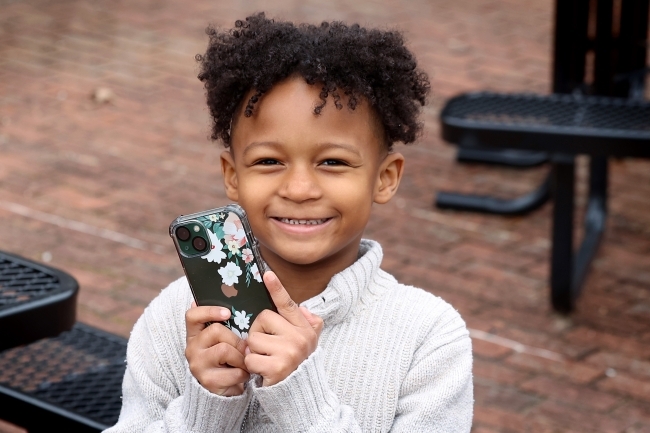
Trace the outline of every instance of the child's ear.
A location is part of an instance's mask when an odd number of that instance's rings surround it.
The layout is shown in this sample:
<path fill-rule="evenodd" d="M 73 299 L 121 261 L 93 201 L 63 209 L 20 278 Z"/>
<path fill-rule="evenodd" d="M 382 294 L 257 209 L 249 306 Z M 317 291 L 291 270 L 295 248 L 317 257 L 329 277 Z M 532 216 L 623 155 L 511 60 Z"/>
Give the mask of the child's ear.
<path fill-rule="evenodd" d="M 224 150 L 220 156 L 223 179 L 227 197 L 236 202 L 238 201 L 238 184 L 233 155 L 229 150 Z"/>
<path fill-rule="evenodd" d="M 380 164 L 378 175 L 378 182 L 377 182 L 373 199 L 375 203 L 382 204 L 386 203 L 393 197 L 397 190 L 403 173 L 404 161 L 404 156 L 400 153 L 389 153 Z"/>

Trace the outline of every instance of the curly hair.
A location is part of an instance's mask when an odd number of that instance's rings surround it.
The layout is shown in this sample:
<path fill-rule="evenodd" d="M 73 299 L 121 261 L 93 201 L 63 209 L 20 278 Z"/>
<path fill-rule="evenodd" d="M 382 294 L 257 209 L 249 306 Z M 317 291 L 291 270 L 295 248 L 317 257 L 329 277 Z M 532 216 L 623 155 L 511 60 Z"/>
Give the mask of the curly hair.
<path fill-rule="evenodd" d="M 252 115 L 255 105 L 275 84 L 295 74 L 302 76 L 307 83 L 322 85 L 320 96 L 321 102 L 314 107 L 314 114 L 319 116 L 330 95 L 336 108 L 343 109 L 342 95 L 346 96 L 348 108 L 352 110 L 364 99 L 371 105 L 383 127 L 386 145 L 391 148 L 394 142 L 413 143 L 422 127 L 418 120 L 419 108 L 425 104 L 430 87 L 427 74 L 418 69 L 414 55 L 404 46 L 404 38 L 400 32 L 364 28 L 356 24 L 350 25 L 340 22 L 324 22 L 318 26 L 302 24 L 297 26 L 290 22 L 268 19 L 263 12 L 235 22 L 235 27 L 226 31 L 219 31 L 211 26 L 205 30 L 210 39 L 206 54 L 195 56 L 200 65 L 199 80 L 204 82 L 208 104 L 212 118 L 212 140 L 221 139 L 226 147 L 230 146 L 231 121 L 239 108 L 247 118 Z M 246 101 L 242 100 L 250 90 L 253 95 Z"/>

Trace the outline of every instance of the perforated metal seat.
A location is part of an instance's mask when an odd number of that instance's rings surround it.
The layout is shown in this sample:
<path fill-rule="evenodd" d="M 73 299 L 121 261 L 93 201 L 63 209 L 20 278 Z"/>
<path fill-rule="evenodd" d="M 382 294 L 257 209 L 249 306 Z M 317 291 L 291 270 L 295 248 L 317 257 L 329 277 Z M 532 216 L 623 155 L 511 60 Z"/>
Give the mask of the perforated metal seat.
<path fill-rule="evenodd" d="M 26 428 L 29 432 L 52 431 L 97 432 L 115 424 L 118 418 L 121 406 L 121 385 L 125 370 L 126 339 L 77 322 L 71 330 L 53 338 L 44 339 L 28 345 L 6 350 L 0 353 L 0 418 Z"/>
<path fill-rule="evenodd" d="M 601 156 L 629 156 L 650 157 L 650 102 L 621 98 L 555 94 L 547 95 L 519 94 L 500 94 L 485 92 L 462 94 L 450 100 L 441 113 L 443 139 L 453 143 L 458 143 L 465 147 L 475 147 L 483 148 L 496 145 L 500 148 L 509 148 L 573 154 L 587 154 Z"/>

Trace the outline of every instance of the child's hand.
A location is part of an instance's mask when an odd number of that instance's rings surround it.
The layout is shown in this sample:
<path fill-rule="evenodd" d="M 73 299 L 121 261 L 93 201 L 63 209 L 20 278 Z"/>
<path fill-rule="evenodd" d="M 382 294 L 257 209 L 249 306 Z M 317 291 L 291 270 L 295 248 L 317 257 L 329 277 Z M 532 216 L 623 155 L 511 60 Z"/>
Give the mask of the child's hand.
<path fill-rule="evenodd" d="M 224 321 L 230 317 L 230 311 L 225 308 L 214 306 L 203 306 L 197 307 L 194 302 L 186 314 L 187 343 L 185 353 L 191 373 L 203 387 L 215 394 L 226 396 L 242 395 L 244 389 L 243 384 L 250 378 L 244 362 L 245 342 L 220 323 L 214 323 L 206 328 L 205 323 Z"/>
<path fill-rule="evenodd" d="M 245 363 L 249 372 L 262 375 L 264 387 L 278 383 L 291 374 L 317 347 L 318 339 L 324 323 L 320 317 L 310 313 L 306 308 L 298 306 L 291 298 L 274 273 L 270 271 L 264 274 L 263 278 L 267 288 L 278 310 L 278 314 L 268 309 L 259 314 L 251 327 L 247 341 L 248 347 Z"/>

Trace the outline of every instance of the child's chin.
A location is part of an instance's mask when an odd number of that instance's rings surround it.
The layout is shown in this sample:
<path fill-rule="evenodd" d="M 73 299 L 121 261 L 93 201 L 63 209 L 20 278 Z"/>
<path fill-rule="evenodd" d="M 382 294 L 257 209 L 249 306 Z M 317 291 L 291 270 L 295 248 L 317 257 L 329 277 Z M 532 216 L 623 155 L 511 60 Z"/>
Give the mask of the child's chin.
<path fill-rule="evenodd" d="M 304 245 L 293 245 L 287 249 L 288 245 L 274 249 L 275 254 L 284 261 L 292 264 L 306 266 L 318 263 L 330 256 L 328 252 L 318 245 L 311 247 L 307 247 Z"/>
<path fill-rule="evenodd" d="M 318 254 L 297 254 L 293 253 L 291 254 L 279 254 L 280 257 L 287 262 L 292 264 L 305 266 L 314 264 L 325 258 Z"/>

